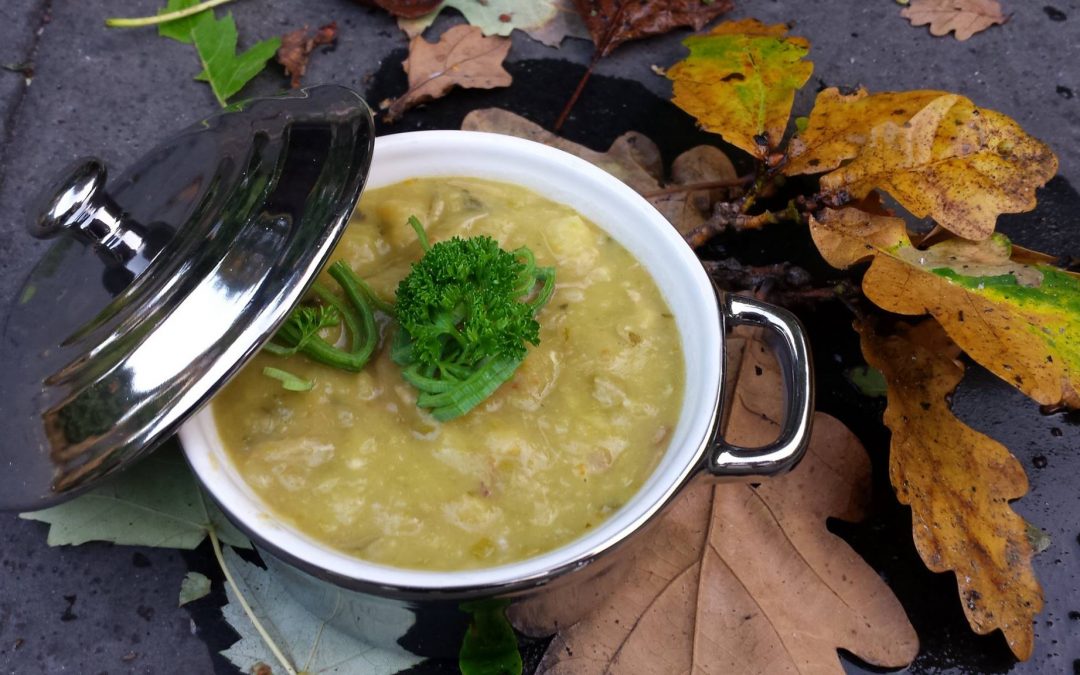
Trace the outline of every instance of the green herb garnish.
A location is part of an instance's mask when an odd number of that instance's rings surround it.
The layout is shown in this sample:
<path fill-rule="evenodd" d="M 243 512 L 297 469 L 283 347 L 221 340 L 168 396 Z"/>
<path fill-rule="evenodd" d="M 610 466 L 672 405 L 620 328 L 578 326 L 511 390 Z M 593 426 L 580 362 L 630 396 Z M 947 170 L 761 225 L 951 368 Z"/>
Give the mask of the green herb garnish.
<path fill-rule="evenodd" d="M 272 367 L 265 367 L 262 372 L 266 376 L 280 381 L 283 388 L 290 391 L 299 392 L 308 391 L 312 389 L 314 385 L 313 381 L 304 379 L 290 372 L 280 369 Z"/>
<path fill-rule="evenodd" d="M 416 405 L 429 409 L 438 421 L 456 418 L 475 407 L 512 376 L 526 355 L 526 343 L 539 345 L 539 325 L 534 316 L 550 300 L 555 284 L 555 268 L 538 266 L 532 251 L 524 247 L 508 253 L 492 237 L 457 238 L 430 245 L 421 223 L 413 216 L 408 223 L 415 229 L 425 254 L 397 288 L 396 317 L 400 325 L 390 355 L 403 369 L 403 377 L 421 391 Z"/>

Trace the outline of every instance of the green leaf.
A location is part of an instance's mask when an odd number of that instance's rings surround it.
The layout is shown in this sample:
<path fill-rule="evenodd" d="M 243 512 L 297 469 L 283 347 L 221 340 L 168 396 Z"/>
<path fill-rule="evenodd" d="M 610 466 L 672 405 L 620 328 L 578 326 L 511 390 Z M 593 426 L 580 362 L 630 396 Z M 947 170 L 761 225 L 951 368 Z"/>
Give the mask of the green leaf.
<path fill-rule="evenodd" d="M 163 37 L 169 38 L 185 44 L 192 44 L 192 38 L 191 34 L 194 27 L 204 14 L 208 13 L 212 14 L 212 9 L 198 14 L 158 25 L 158 34 Z M 199 0 L 169 0 L 165 8 L 158 11 L 159 15 L 183 10 L 198 4 Z"/>
<path fill-rule="evenodd" d="M 869 397 L 885 397 L 887 393 L 887 384 L 880 370 L 864 365 L 846 369 L 844 374 L 851 384 L 863 395 Z"/>
<path fill-rule="evenodd" d="M 66 503 L 40 511 L 20 514 L 21 518 L 46 522 L 50 527 L 47 541 L 50 546 L 77 545 L 91 541 L 104 541 L 118 544 L 187 549 L 196 549 L 212 526 L 223 541 L 237 547 L 250 548 L 249 542 L 202 493 L 176 444 L 170 443 L 90 492 Z"/>
<path fill-rule="evenodd" d="M 209 578 L 202 574 L 197 572 L 188 572 L 181 584 L 181 588 L 179 596 L 178 606 L 182 606 L 206 596 L 210 592 L 211 582 Z"/>
<path fill-rule="evenodd" d="M 202 74 L 210 84 L 219 103 L 224 107 L 228 99 L 241 90 L 243 86 L 264 69 L 267 61 L 274 56 L 281 43 L 280 38 L 274 38 L 260 42 L 241 54 L 237 53 L 238 34 L 234 20 L 230 12 L 224 19 L 216 19 L 211 12 L 200 14 L 191 34 L 204 70 Z"/>
<path fill-rule="evenodd" d="M 522 675 L 523 664 L 514 630 L 506 616 L 507 600 L 480 600 L 463 603 L 460 608 L 473 616 L 466 633 L 459 654 L 459 669 L 462 675 Z"/>
<path fill-rule="evenodd" d="M 345 609 L 340 601 L 328 616 L 316 616 L 310 613 L 288 593 L 276 574 L 245 561 L 227 548 L 223 555 L 241 592 L 270 636 L 297 670 L 312 675 L 324 673 L 377 675 L 395 673 L 419 663 L 422 658 L 399 651 L 383 650 L 344 634 L 327 623 Z M 239 640 L 221 654 L 243 672 L 249 672 L 258 663 L 276 663 L 274 657 L 243 610 L 231 587 L 226 586 L 228 602 L 222 609 L 223 616 L 240 636 Z"/>

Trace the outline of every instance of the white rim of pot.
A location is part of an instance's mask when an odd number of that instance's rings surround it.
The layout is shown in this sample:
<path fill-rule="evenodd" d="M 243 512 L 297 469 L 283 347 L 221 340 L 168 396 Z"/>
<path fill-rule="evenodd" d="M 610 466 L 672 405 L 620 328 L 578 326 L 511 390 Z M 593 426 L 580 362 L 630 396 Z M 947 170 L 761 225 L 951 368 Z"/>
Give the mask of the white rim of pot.
<path fill-rule="evenodd" d="M 333 549 L 278 518 L 243 479 L 224 451 L 209 405 L 182 426 L 179 433 L 187 459 L 204 486 L 241 528 L 293 557 L 333 574 L 387 588 L 447 590 L 505 586 L 539 579 L 591 559 L 633 534 L 661 509 L 699 467 L 704 446 L 710 441 L 723 373 L 721 324 L 714 289 L 694 253 L 667 220 L 646 200 L 608 172 L 567 153 L 529 140 L 489 133 L 461 131 L 423 131 L 377 137 L 366 189 L 375 189 L 410 178 L 466 176 L 517 184 L 571 207 L 612 235 L 649 270 L 676 319 L 684 357 L 685 379 L 682 410 L 668 448 L 650 477 L 624 506 L 584 536 L 537 557 L 493 567 L 455 571 L 427 571 L 393 567 L 365 561 Z"/>

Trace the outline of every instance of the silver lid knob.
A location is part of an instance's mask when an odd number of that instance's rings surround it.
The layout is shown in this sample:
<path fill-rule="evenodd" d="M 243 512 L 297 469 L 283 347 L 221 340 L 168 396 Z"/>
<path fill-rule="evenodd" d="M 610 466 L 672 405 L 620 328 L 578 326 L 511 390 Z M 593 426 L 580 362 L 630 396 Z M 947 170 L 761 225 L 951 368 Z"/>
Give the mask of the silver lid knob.
<path fill-rule="evenodd" d="M 95 158 L 81 158 L 60 173 L 56 180 L 45 188 L 38 198 L 38 215 L 28 226 L 29 234 L 40 239 L 52 238 L 64 232 L 69 232 L 80 240 L 93 246 L 101 258 L 109 265 L 121 265 L 136 256 L 143 245 L 142 229 L 130 219 L 109 196 L 105 189 L 107 171 L 103 163 Z"/>

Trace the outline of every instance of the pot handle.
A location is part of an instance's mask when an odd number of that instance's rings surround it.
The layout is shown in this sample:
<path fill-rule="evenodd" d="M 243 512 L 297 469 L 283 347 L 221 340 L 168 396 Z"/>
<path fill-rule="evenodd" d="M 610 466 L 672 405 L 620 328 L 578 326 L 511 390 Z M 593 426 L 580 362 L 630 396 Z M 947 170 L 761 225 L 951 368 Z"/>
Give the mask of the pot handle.
<path fill-rule="evenodd" d="M 769 328 L 770 338 L 769 342 L 777 357 L 784 383 L 786 407 L 779 437 L 768 445 L 758 448 L 744 448 L 730 444 L 722 437 L 727 414 L 723 414 L 707 458 L 707 468 L 713 476 L 747 478 L 768 476 L 783 473 L 793 468 L 803 456 L 809 443 L 814 401 L 812 362 L 804 329 L 799 321 L 791 312 L 752 298 L 719 291 L 722 324 L 762 326 Z M 721 386 L 721 401 L 727 400 L 725 387 Z M 722 334 L 726 334 L 726 325 L 722 325 Z"/>

